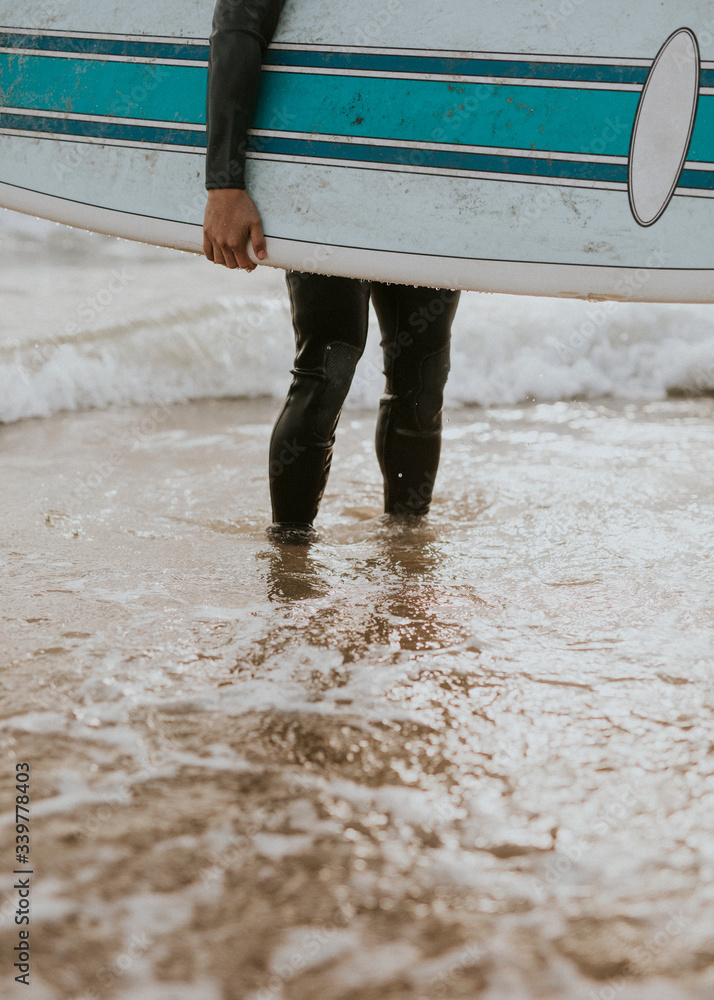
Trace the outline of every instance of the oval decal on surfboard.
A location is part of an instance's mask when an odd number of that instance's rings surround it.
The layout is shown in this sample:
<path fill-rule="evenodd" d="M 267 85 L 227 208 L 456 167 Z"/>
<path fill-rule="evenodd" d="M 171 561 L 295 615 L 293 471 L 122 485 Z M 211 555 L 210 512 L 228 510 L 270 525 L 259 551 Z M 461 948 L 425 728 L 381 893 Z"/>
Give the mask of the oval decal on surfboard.
<path fill-rule="evenodd" d="M 665 211 L 673 195 L 683 170 L 692 136 L 698 104 L 700 69 L 700 56 L 697 38 L 689 28 L 681 28 L 671 34 L 655 58 L 644 85 L 637 109 L 630 146 L 628 166 L 628 195 L 633 216 L 639 225 L 646 227 L 655 223 Z"/>

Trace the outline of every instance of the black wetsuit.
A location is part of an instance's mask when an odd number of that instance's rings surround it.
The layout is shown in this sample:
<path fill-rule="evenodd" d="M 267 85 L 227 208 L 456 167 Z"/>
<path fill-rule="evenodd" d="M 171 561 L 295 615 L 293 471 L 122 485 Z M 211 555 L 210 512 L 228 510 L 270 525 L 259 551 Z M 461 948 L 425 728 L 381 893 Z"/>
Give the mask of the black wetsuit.
<path fill-rule="evenodd" d="M 270 483 L 274 522 L 283 525 L 312 525 L 327 481 L 338 419 L 366 340 L 369 300 L 373 301 L 381 329 L 386 387 L 380 405 L 376 439 L 377 455 L 384 478 L 385 512 L 423 514 L 428 510 L 439 461 L 443 389 L 448 375 L 450 330 L 460 294 L 455 291 L 365 281 L 290 271 L 286 274 L 297 346 L 292 385 L 273 431 L 270 448 Z M 285 0 L 217 0 L 211 38 L 207 108 L 207 188 L 245 188 L 245 160 L 247 136 L 257 101 L 262 55 L 273 36 Z"/>

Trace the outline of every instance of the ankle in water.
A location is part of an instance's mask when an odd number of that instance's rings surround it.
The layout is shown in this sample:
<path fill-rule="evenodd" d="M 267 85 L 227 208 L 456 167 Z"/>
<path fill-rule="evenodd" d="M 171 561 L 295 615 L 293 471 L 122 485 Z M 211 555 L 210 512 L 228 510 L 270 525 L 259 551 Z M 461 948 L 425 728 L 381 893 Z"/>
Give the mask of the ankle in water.
<path fill-rule="evenodd" d="M 318 536 L 316 531 L 311 524 L 304 523 L 282 522 L 274 522 L 265 530 L 268 536 L 272 541 L 296 544 L 307 544 L 316 540 Z"/>

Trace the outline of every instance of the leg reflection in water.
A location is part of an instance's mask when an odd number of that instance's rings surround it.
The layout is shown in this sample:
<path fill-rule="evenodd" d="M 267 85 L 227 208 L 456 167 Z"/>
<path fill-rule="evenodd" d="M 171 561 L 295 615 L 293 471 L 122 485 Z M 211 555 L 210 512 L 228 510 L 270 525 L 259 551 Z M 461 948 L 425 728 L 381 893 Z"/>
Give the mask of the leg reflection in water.
<path fill-rule="evenodd" d="M 307 600 L 323 597 L 329 592 L 330 587 L 320 574 L 320 567 L 314 556 L 314 541 L 309 535 L 297 532 L 293 537 L 282 534 L 274 539 L 270 552 L 265 555 L 268 560 L 267 592 L 269 600 L 276 602 L 285 602 Z"/>
<path fill-rule="evenodd" d="M 472 604 L 468 595 L 454 594 L 449 582 L 440 579 L 441 552 L 439 530 L 420 517 L 410 518 L 384 516 L 366 554 L 364 549 L 345 553 L 337 573 L 320 558 L 320 546 L 308 541 L 291 543 L 277 540 L 264 556 L 268 561 L 266 579 L 267 596 L 272 603 L 288 605 L 297 602 L 318 602 L 311 607 L 309 629 L 295 631 L 294 622 L 281 622 L 270 629 L 270 646 L 288 643 L 288 648 L 305 645 L 329 648 L 342 654 L 344 664 L 351 664 L 373 655 L 378 647 L 391 647 L 392 652 L 437 649 L 460 642 L 465 634 L 462 618 L 462 604 Z"/>

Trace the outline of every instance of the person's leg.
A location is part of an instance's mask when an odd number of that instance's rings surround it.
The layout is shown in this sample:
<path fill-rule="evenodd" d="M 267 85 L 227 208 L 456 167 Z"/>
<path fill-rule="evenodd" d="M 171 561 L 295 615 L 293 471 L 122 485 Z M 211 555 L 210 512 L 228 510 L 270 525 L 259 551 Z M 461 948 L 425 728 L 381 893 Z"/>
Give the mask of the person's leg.
<path fill-rule="evenodd" d="M 376 449 L 384 481 L 385 512 L 397 514 L 423 514 L 428 511 L 440 456 L 442 400 L 449 369 L 450 332 L 460 292 L 374 282 L 371 287 L 373 301 L 380 324 L 386 381 L 385 392 L 381 400 L 376 435 Z"/>
<path fill-rule="evenodd" d="M 276 525 L 306 527 L 311 525 L 317 513 L 329 472 L 337 422 L 358 361 L 364 348 L 368 324 L 369 284 L 360 280 L 288 271 L 286 275 L 296 342 L 296 355 L 292 382 L 285 402 L 274 427 L 270 445 L 270 485 L 273 519 Z"/>

